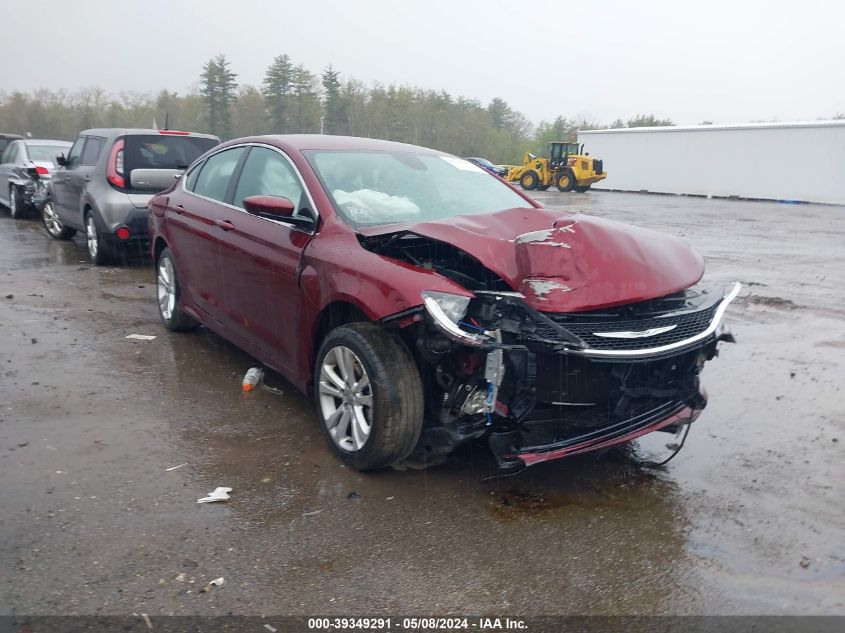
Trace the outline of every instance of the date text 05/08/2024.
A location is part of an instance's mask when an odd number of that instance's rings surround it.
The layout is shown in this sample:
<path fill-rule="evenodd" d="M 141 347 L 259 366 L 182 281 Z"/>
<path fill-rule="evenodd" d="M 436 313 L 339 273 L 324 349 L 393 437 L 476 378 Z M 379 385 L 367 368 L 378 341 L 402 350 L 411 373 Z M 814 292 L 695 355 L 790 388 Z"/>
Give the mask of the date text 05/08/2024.
<path fill-rule="evenodd" d="M 455 630 L 520 631 L 527 631 L 527 625 L 523 620 L 515 618 L 481 617 L 474 618 L 458 617 L 411 617 L 397 618 L 375 617 L 333 617 L 331 618 L 309 618 L 307 625 L 309 630 L 322 631 L 333 631 L 337 630 L 354 631 L 390 631 L 394 630 L 425 631 Z"/>

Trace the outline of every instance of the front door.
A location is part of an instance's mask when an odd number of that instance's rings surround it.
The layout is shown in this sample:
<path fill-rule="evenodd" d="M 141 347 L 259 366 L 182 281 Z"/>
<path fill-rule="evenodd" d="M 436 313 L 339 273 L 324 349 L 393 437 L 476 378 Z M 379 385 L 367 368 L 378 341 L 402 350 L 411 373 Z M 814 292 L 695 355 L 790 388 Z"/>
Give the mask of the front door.
<path fill-rule="evenodd" d="M 290 222 L 256 216 L 244 210 L 243 199 L 255 195 L 270 195 L 286 197 L 296 204 L 295 213 L 310 213 L 311 206 L 303 185 L 288 158 L 279 150 L 253 145 L 243 165 L 231 200 L 233 208 L 226 208 L 225 215 L 231 228 L 226 232 L 221 260 L 229 294 L 225 306 L 227 319 L 256 355 L 270 359 L 273 365 L 292 376 L 297 372 L 298 327 L 300 304 L 298 277 L 302 253 L 312 234 Z"/>
<path fill-rule="evenodd" d="M 53 172 L 50 186 L 55 209 L 63 223 L 78 229 L 83 229 L 79 212 L 79 193 L 74 193 L 73 175 L 80 166 L 82 154 L 87 137 L 80 136 L 75 141 L 66 158 L 66 164 L 60 167 Z"/>

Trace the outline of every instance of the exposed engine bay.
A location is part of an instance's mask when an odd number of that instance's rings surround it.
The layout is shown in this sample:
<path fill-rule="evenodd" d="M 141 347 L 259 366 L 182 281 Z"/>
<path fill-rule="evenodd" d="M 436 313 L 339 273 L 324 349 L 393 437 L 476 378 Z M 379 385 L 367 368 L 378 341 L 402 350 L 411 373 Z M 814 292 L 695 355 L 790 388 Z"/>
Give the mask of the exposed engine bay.
<path fill-rule="evenodd" d="M 663 421 L 668 431 L 693 420 L 706 404 L 698 379 L 704 363 L 717 355 L 717 342 L 734 340 L 720 323 L 726 307 L 739 290 L 738 283 L 729 294 L 692 287 L 668 295 L 611 308 L 565 313 L 539 311 L 529 305 L 524 296 L 474 257 L 454 246 L 406 231 L 362 240 L 365 249 L 445 276 L 475 294 L 473 298 L 437 293 L 424 293 L 424 305 L 412 320 L 407 313 L 401 315 L 401 335 L 416 356 L 427 394 L 426 422 L 419 448 L 431 455 L 446 454 L 465 441 L 485 437 L 501 468 L 516 468 L 569 452 L 583 452 L 657 429 Z"/>

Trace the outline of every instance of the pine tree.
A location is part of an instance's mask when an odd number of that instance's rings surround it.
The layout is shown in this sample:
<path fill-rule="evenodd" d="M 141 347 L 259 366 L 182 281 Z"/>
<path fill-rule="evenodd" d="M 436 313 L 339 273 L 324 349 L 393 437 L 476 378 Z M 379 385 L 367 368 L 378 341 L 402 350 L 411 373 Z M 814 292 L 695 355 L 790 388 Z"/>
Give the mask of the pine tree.
<path fill-rule="evenodd" d="M 319 133 L 321 110 L 321 104 L 315 88 L 316 82 L 316 77 L 301 64 L 293 68 L 292 77 L 291 106 L 288 115 L 289 131 L 293 133 Z"/>
<path fill-rule="evenodd" d="M 267 69 L 263 83 L 263 92 L 270 122 L 273 133 L 283 134 L 288 131 L 288 119 L 291 99 L 293 67 L 288 55 L 278 55 Z"/>
<path fill-rule="evenodd" d="M 330 64 L 323 72 L 321 79 L 324 92 L 323 102 L 324 122 L 323 131 L 327 134 L 347 134 L 349 125 L 347 109 L 341 88 L 340 73 L 335 71 Z"/>
<path fill-rule="evenodd" d="M 224 55 L 220 54 L 210 60 L 204 65 L 201 80 L 200 92 L 205 99 L 210 132 L 224 138 L 228 138 L 231 130 L 231 120 L 230 107 L 236 99 L 236 74 L 230 70 L 229 64 Z"/>

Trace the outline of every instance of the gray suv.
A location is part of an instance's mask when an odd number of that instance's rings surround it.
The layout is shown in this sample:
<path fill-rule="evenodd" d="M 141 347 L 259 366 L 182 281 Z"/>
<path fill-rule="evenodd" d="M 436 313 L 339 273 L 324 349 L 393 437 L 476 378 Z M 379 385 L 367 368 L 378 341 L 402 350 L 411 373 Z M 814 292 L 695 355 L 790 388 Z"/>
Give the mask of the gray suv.
<path fill-rule="evenodd" d="M 79 230 L 85 233 L 91 261 L 97 265 L 111 263 L 122 250 L 133 244 L 143 246 L 148 240 L 148 202 L 156 193 L 165 189 L 198 157 L 220 142 L 215 136 L 170 130 L 122 129 L 93 129 L 82 131 L 67 154 L 56 157 L 59 167 L 53 174 L 49 197 L 42 203 L 42 218 L 49 235 L 56 239 L 69 239 Z"/>

